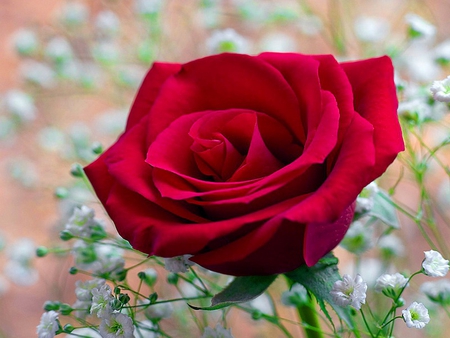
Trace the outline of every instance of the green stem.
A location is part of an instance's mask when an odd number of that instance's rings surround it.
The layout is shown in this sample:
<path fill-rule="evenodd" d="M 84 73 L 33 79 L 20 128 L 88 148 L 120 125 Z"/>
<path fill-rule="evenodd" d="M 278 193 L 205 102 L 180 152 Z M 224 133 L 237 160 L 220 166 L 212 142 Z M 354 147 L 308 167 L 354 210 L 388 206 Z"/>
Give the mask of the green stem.
<path fill-rule="evenodd" d="M 297 306 L 297 312 L 303 324 L 307 324 L 303 328 L 306 338 L 322 338 L 324 337 L 321 331 L 312 329 L 310 328 L 315 328 L 320 329 L 320 323 L 316 312 L 313 306 L 312 301 L 308 304 L 302 305 Z"/>
<path fill-rule="evenodd" d="M 362 308 L 360 310 L 362 317 L 362 318 L 367 329 L 371 337 L 375 337 L 374 336 L 367 321 Z"/>

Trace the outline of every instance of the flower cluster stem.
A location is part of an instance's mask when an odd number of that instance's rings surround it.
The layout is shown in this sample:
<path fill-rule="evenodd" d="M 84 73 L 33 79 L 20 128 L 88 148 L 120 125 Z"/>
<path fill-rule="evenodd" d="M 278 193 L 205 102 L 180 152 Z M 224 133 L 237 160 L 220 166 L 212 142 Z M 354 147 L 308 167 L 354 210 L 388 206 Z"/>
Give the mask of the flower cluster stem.
<path fill-rule="evenodd" d="M 309 338 L 322 338 L 324 337 L 320 329 L 320 325 L 318 317 L 316 312 L 311 303 L 303 305 L 297 306 L 297 310 L 299 317 L 304 325 L 303 329 L 306 337 Z M 313 328 L 317 328 L 317 330 L 311 329 Z"/>

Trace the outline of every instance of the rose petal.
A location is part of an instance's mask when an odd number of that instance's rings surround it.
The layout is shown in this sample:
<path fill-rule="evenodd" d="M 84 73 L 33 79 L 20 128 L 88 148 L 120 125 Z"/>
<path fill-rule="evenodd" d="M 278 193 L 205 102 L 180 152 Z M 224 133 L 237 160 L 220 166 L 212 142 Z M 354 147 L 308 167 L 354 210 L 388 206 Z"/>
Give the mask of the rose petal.
<path fill-rule="evenodd" d="M 149 254 L 164 257 L 169 257 L 186 254 L 195 254 L 207 248 L 211 250 L 218 249 L 213 246 L 213 242 L 227 241 L 235 237 L 234 232 L 246 236 L 241 231 L 249 224 L 257 224 L 273 217 L 292 207 L 298 200 L 285 201 L 264 209 L 233 219 L 217 222 L 195 223 L 187 223 L 173 214 L 163 209 L 139 195 L 116 183 L 112 186 L 110 195 L 105 205 L 106 209 L 114 221 L 119 233 L 130 241 L 136 249 Z M 127 208 L 122 207 L 127 204 Z"/>
<path fill-rule="evenodd" d="M 142 146 L 145 142 L 145 136 L 146 126 L 145 121 L 148 117 L 144 117 L 143 122 L 130 129 L 126 134 L 122 135 L 114 145 L 104 153 L 94 162 L 85 169 L 87 175 L 94 187 L 101 201 L 104 202 L 108 197 L 112 185 L 118 182 L 126 188 L 139 194 L 149 200 L 161 206 L 179 216 L 188 220 L 198 222 L 203 222 L 206 220 L 201 217 L 198 208 L 183 202 L 179 202 L 168 199 L 162 198 L 152 183 L 152 168 L 145 161 L 145 151 Z"/>
<path fill-rule="evenodd" d="M 136 96 L 127 121 L 126 130 L 128 130 L 136 124 L 147 114 L 148 114 L 163 85 L 167 78 L 179 71 L 181 68 L 181 64 L 159 63 L 154 63 L 152 67 L 145 77 Z"/>
<path fill-rule="evenodd" d="M 393 69 L 391 60 L 387 57 L 381 57 L 361 61 L 344 63 L 343 62 L 342 67 L 349 79 L 353 89 L 355 110 L 374 126 L 374 134 L 375 154 L 376 162 L 375 166 L 371 171 L 371 181 L 380 176 L 393 161 L 399 152 L 404 150 L 404 145 L 400 126 L 397 113 L 397 108 L 398 104 L 393 76 Z"/>
<path fill-rule="evenodd" d="M 284 124 L 298 140 L 304 139 L 304 133 L 297 100 L 289 85 L 277 70 L 262 60 L 245 55 L 235 54 L 220 54 L 193 61 L 184 65 L 179 73 L 167 80 L 152 108 L 150 115 L 148 138 L 148 146 L 152 143 L 155 138 L 175 120 L 183 115 L 206 110 L 224 110 L 232 108 L 248 109 L 268 114 Z"/>
<path fill-rule="evenodd" d="M 280 217 L 275 217 L 263 225 L 237 240 L 216 250 L 203 254 L 195 255 L 189 259 L 209 269 L 222 273 L 236 276 L 249 275 L 264 275 L 280 273 L 290 271 L 305 263 L 302 256 L 304 231 L 304 225 L 288 221 Z"/>
<path fill-rule="evenodd" d="M 339 228 L 330 236 L 324 236 L 322 232 L 310 230 L 309 227 L 321 227 L 330 228 L 328 224 L 337 222 L 339 218 L 347 218 L 343 216 L 344 211 L 353 203 L 363 187 L 370 182 L 371 170 L 375 160 L 375 150 L 373 144 L 373 126 L 356 113 L 352 122 L 348 129 L 341 148 L 340 154 L 332 171 L 325 181 L 316 192 L 302 202 L 286 212 L 286 218 L 295 221 L 307 224 L 307 232 L 311 233 L 306 239 L 304 246 L 304 257 L 308 265 L 315 265 L 315 260 L 321 253 L 325 254 L 330 247 L 334 247 L 340 240 L 338 236 L 345 234 L 346 229 Z M 316 243 L 320 243 L 321 248 L 316 248 Z"/>

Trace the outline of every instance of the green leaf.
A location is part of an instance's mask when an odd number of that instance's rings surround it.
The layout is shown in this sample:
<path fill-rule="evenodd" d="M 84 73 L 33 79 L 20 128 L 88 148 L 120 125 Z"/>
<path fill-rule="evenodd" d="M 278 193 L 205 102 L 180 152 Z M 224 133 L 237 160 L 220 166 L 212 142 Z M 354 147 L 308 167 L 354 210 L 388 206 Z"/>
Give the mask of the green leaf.
<path fill-rule="evenodd" d="M 289 278 L 294 281 L 301 284 L 316 297 L 320 307 L 331 323 L 331 318 L 325 307 L 325 302 L 331 305 L 334 310 L 342 320 L 344 320 L 350 329 L 353 329 L 353 322 L 350 316 L 350 312 L 349 308 L 344 308 L 336 304 L 333 300 L 330 293 L 334 283 L 341 278 L 337 267 L 338 259 L 330 253 L 323 258 L 315 265 L 311 267 L 303 266 L 291 272 L 284 274 Z"/>
<path fill-rule="evenodd" d="M 384 223 L 393 228 L 398 229 L 400 228 L 400 223 L 396 211 L 395 204 L 390 197 L 386 192 L 381 190 L 374 195 L 374 206 L 368 214 L 369 215 L 376 218 L 380 220 Z"/>
<path fill-rule="evenodd" d="M 190 305 L 189 306 L 196 310 L 215 310 L 232 305 L 250 301 L 261 295 L 272 283 L 276 279 L 277 275 L 272 275 L 268 276 L 251 276 L 237 277 L 223 290 L 212 298 L 210 307 L 197 307 Z"/>

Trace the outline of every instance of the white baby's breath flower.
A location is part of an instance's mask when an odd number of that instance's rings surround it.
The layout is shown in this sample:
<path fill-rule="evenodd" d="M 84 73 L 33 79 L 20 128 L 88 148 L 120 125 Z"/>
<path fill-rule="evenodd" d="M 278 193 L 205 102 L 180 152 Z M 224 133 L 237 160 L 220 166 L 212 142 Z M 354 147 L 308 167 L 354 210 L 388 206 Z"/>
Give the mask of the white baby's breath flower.
<path fill-rule="evenodd" d="M 84 205 L 80 207 L 76 207 L 74 210 L 72 215 L 69 219 L 65 226 L 65 230 L 70 232 L 73 236 L 87 237 L 91 237 L 95 233 L 96 235 L 100 235 L 105 232 L 105 227 L 103 221 L 98 219 L 94 218 L 95 214 L 94 210 Z"/>
<path fill-rule="evenodd" d="M 403 255 L 405 249 L 403 244 L 399 237 L 391 234 L 390 235 L 386 235 L 380 238 L 377 244 L 381 252 L 382 257 L 385 259 L 391 259 L 392 257 L 401 256 Z"/>
<path fill-rule="evenodd" d="M 373 227 L 366 225 L 363 221 L 357 220 L 352 223 L 343 240 L 341 241 L 340 246 L 341 246 L 350 252 L 356 254 L 360 254 L 366 251 L 372 247 L 373 243 Z"/>
<path fill-rule="evenodd" d="M 366 42 L 377 42 L 382 41 L 388 36 L 390 28 L 389 23 L 385 18 L 377 17 L 359 16 L 356 20 L 354 26 L 354 31 L 356 35 L 361 41 Z"/>
<path fill-rule="evenodd" d="M 37 327 L 37 332 L 38 338 L 53 338 L 58 330 L 59 329 L 58 314 L 58 313 L 54 311 L 50 311 L 42 314 L 41 318 L 40 323 Z"/>
<path fill-rule="evenodd" d="M 170 258 L 164 258 L 165 268 L 167 270 L 170 272 L 177 273 L 182 273 L 187 272 L 187 271 L 191 265 L 192 266 L 194 263 L 190 261 L 189 262 L 189 258 L 193 256 L 191 255 L 181 255 L 183 256 L 179 256 Z"/>
<path fill-rule="evenodd" d="M 442 280 L 426 282 L 421 285 L 420 290 L 431 300 L 438 303 L 443 304 L 450 304 L 450 281 L 446 279 L 440 279 Z"/>
<path fill-rule="evenodd" d="M 16 51 L 19 55 L 23 55 L 28 56 L 34 54 L 37 50 L 39 44 L 37 36 L 35 32 L 29 29 L 21 29 L 14 33 L 13 40 L 13 44 Z"/>
<path fill-rule="evenodd" d="M 108 273 L 112 274 L 122 271 L 125 264 L 125 261 L 123 257 L 123 250 L 113 246 L 107 245 L 98 245 L 96 248 L 97 257 L 97 261 L 93 264 L 92 268 L 93 272 L 99 274 Z"/>
<path fill-rule="evenodd" d="M 70 231 L 73 235 L 80 236 L 85 232 L 86 232 L 89 227 L 94 222 L 95 211 L 91 208 L 83 205 L 80 207 L 75 207 L 72 215 L 69 219 L 65 227 L 66 230 Z"/>
<path fill-rule="evenodd" d="M 4 97 L 3 103 L 6 110 L 9 114 L 21 122 L 28 122 L 33 121 L 36 117 L 37 109 L 31 96 L 24 92 L 19 90 L 9 90 Z"/>
<path fill-rule="evenodd" d="M 297 49 L 297 41 L 291 36 L 287 34 L 279 32 L 274 33 L 269 33 L 263 37 L 260 43 L 261 49 L 266 51 L 281 52 L 295 52 Z"/>
<path fill-rule="evenodd" d="M 248 48 L 249 42 L 242 36 L 237 33 L 234 29 L 230 28 L 213 32 L 206 42 L 207 50 L 212 54 L 225 52 L 229 52 L 244 53 L 248 52 Z"/>
<path fill-rule="evenodd" d="M 151 321 L 149 320 L 140 320 L 138 325 L 135 326 L 134 335 L 139 338 L 157 338 L 158 336 L 157 332 L 158 330 L 158 326 Z"/>
<path fill-rule="evenodd" d="M 446 39 L 448 40 L 445 40 L 435 47 L 434 52 L 434 59 L 439 62 L 444 64 L 448 64 L 450 61 L 450 39 Z"/>
<path fill-rule="evenodd" d="M 250 301 L 249 304 L 252 308 L 257 310 L 262 313 L 269 315 L 273 315 L 273 310 L 271 302 L 267 294 L 264 293 L 262 294 L 256 298 Z"/>
<path fill-rule="evenodd" d="M 418 121 L 423 121 L 432 117 L 432 111 L 429 105 L 421 98 L 417 98 L 406 101 L 399 102 L 398 110 L 398 114 L 405 116 Z"/>
<path fill-rule="evenodd" d="M 82 281 L 76 281 L 75 284 L 76 288 L 75 289 L 75 293 L 78 300 L 83 301 L 91 301 L 92 299 L 92 290 L 95 289 L 100 289 L 104 284 L 105 286 L 105 280 L 103 279 L 92 279 L 94 280 Z"/>
<path fill-rule="evenodd" d="M 443 80 L 441 81 L 434 81 L 430 89 L 434 99 L 441 102 L 446 102 L 446 103 L 450 102 L 450 75 Z"/>
<path fill-rule="evenodd" d="M 306 288 L 302 285 L 298 283 L 295 283 L 291 288 L 291 289 L 282 293 L 281 299 L 282 303 L 287 306 L 292 306 L 296 307 L 302 304 L 305 304 L 309 302 L 309 299 L 308 294 Z"/>
<path fill-rule="evenodd" d="M 110 305 L 110 301 L 114 298 L 111 292 L 110 285 L 104 284 L 99 288 L 95 288 L 91 290 L 92 296 L 92 305 L 90 310 L 91 314 L 96 314 L 100 318 L 108 317 L 111 312 L 112 314 L 112 309 Z"/>
<path fill-rule="evenodd" d="M 422 264 L 423 269 L 425 274 L 432 277 L 442 277 L 446 275 L 449 269 L 449 261 L 443 258 L 439 252 L 432 250 L 424 252 L 425 258 Z"/>
<path fill-rule="evenodd" d="M 72 26 L 80 25 L 85 23 L 89 15 L 89 11 L 87 7 L 83 3 L 79 1 L 67 1 L 61 9 L 59 14 L 59 18 L 61 22 L 67 25 Z"/>
<path fill-rule="evenodd" d="M 101 320 L 99 328 L 100 334 L 102 338 L 135 338 L 134 333 L 134 327 L 132 319 L 128 316 L 124 314 L 120 313 L 112 313 Z"/>
<path fill-rule="evenodd" d="M 36 246 L 33 240 L 29 238 L 20 238 L 11 245 L 7 250 L 8 258 L 21 264 L 26 265 L 30 265 L 31 261 L 35 256 Z"/>
<path fill-rule="evenodd" d="M 145 316 L 149 319 L 153 321 L 158 321 L 165 318 L 169 318 L 172 315 L 173 311 L 173 307 L 171 303 L 156 303 L 149 306 L 145 309 Z"/>
<path fill-rule="evenodd" d="M 368 212 L 369 211 L 373 208 L 374 204 L 374 199 L 375 195 L 380 191 L 376 182 L 372 182 L 364 188 L 358 196 L 356 202 L 355 212 L 362 213 Z"/>
<path fill-rule="evenodd" d="M 344 274 L 343 279 L 335 282 L 331 291 L 332 297 L 336 304 L 340 306 L 346 306 L 351 305 L 358 310 L 362 307 L 360 306 L 365 303 L 367 287 L 367 284 L 365 283 L 360 275 L 356 275 L 354 280 L 350 275 Z"/>
<path fill-rule="evenodd" d="M 405 322 L 408 328 L 413 328 L 422 329 L 425 325 L 429 323 L 430 319 L 427 308 L 421 303 L 413 302 L 408 308 L 402 311 L 402 315 Z"/>
<path fill-rule="evenodd" d="M 21 286 L 30 286 L 34 284 L 38 281 L 39 277 L 38 271 L 30 266 L 25 265 L 12 260 L 7 262 L 4 268 L 4 273 L 7 278 L 14 283 Z"/>
<path fill-rule="evenodd" d="M 441 76 L 441 68 L 435 61 L 434 54 L 430 51 L 430 47 L 428 41 L 417 41 L 409 47 L 399 58 L 399 63 L 405 66 L 409 76 L 413 81 L 428 83 Z"/>
<path fill-rule="evenodd" d="M 56 74 L 50 66 L 44 63 L 33 60 L 27 60 L 21 64 L 20 69 L 20 74 L 22 78 L 26 81 L 37 85 L 46 88 L 50 88 L 55 86 L 56 82 Z"/>
<path fill-rule="evenodd" d="M 424 19 L 420 16 L 412 13 L 410 13 L 405 16 L 405 20 L 408 26 L 410 36 L 413 38 L 433 38 L 436 33 L 436 27 Z"/>
<path fill-rule="evenodd" d="M 378 278 L 376 282 L 375 289 L 378 292 L 382 292 L 389 297 L 394 298 L 398 296 L 398 292 L 408 283 L 408 279 L 399 273 L 393 274 L 384 274 Z"/>
<path fill-rule="evenodd" d="M 71 46 L 68 40 L 63 37 L 53 37 L 47 44 L 45 51 L 46 56 L 52 61 L 56 63 L 60 63 L 65 62 L 73 58 L 73 51 Z"/>
<path fill-rule="evenodd" d="M 117 62 L 119 59 L 121 54 L 121 50 L 117 43 L 110 41 L 104 40 L 106 41 L 100 41 L 92 47 L 92 53 L 95 59 L 99 62 L 105 64 L 111 64 Z"/>
<path fill-rule="evenodd" d="M 120 28 L 120 21 L 117 15 L 112 11 L 108 10 L 104 10 L 104 11 L 99 12 L 95 20 L 95 25 L 98 31 L 103 34 L 107 36 L 113 36 L 117 34 L 119 32 Z"/>
<path fill-rule="evenodd" d="M 232 334 L 231 333 L 231 329 L 227 330 L 228 329 L 223 328 L 221 324 L 217 324 L 215 328 L 213 329 L 209 327 L 206 327 L 203 334 L 200 338 L 233 338 Z"/>

